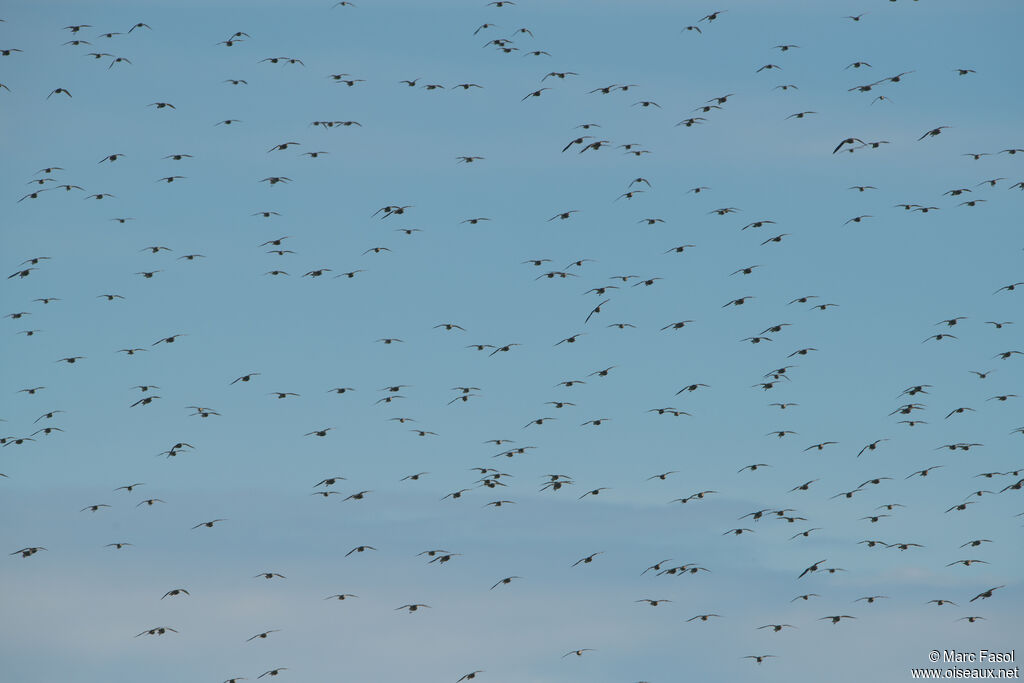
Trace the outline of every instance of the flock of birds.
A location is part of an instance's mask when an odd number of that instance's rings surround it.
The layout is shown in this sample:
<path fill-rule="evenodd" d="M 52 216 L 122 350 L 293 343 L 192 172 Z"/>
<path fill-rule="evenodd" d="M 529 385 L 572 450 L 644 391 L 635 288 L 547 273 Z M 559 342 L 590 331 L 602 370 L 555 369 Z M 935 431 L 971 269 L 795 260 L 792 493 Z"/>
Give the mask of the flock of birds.
<path fill-rule="evenodd" d="M 929 422 L 954 422 L 982 412 L 992 421 L 1001 425 L 1007 410 L 1020 421 L 1021 395 L 1012 392 L 1020 381 L 1024 350 L 1012 319 L 1023 309 L 1021 272 L 1006 274 L 998 290 L 979 292 L 978 296 L 993 297 L 1000 315 L 992 320 L 981 320 L 969 311 L 937 322 L 913 342 L 923 344 L 975 343 L 981 335 L 1001 346 L 994 352 L 972 354 L 998 367 L 999 388 L 978 395 L 971 403 L 930 406 L 925 401 L 937 389 L 928 383 L 894 387 L 896 398 L 885 411 L 891 424 L 885 436 L 868 433 L 858 445 L 829 439 L 810 443 L 786 424 L 759 437 L 770 443 L 795 443 L 792 452 L 850 458 L 859 463 L 870 459 L 887 473 L 840 485 L 845 489 L 834 493 L 826 470 L 817 478 L 798 480 L 798 469 L 788 462 L 752 462 L 731 470 L 734 482 L 775 467 L 793 473 L 793 486 L 780 494 L 777 504 L 751 510 L 731 520 L 708 514 L 702 521 L 708 536 L 737 537 L 758 534 L 773 524 L 787 532 L 778 536 L 778 544 L 812 544 L 821 534 L 828 534 L 831 520 L 800 511 L 808 496 L 818 495 L 830 505 L 872 498 L 873 490 L 886 490 L 887 502 L 851 513 L 849 508 L 828 507 L 836 518 L 862 524 L 866 538 L 846 539 L 848 546 L 896 550 L 899 562 L 924 544 L 885 534 L 886 520 L 900 516 L 906 506 L 897 501 L 914 480 L 932 480 L 953 463 L 942 461 L 912 471 L 882 456 L 899 448 L 901 437 L 912 427 L 915 435 L 928 428 Z M 567 428 L 600 430 L 623 419 L 619 415 L 585 412 L 595 384 L 629 372 L 630 359 L 620 357 L 587 373 L 558 381 L 552 376 L 544 392 L 535 407 L 523 407 L 522 418 L 499 418 L 504 432 L 482 443 L 488 461 L 472 468 L 475 478 L 466 476 L 436 490 L 435 498 L 448 504 L 475 497 L 483 508 L 496 510 L 528 505 L 541 496 L 553 496 L 561 503 L 571 500 L 580 504 L 614 495 L 616 485 L 599 486 L 585 470 L 571 474 L 545 472 L 533 486 L 516 483 L 529 469 L 521 465 L 538 449 L 550 424 L 568 424 Z M 59 333 L 67 344 L 75 340 L 75 329 L 58 330 L 61 307 L 113 306 L 123 301 L 147 296 L 147 287 L 156 286 L 176 267 L 217 267 L 215 253 L 180 253 L 168 233 L 166 243 L 140 243 L 134 248 L 148 264 L 130 271 L 136 281 L 117 291 L 43 291 L 37 284 L 62 267 L 60 259 L 49 255 L 45 238 L 36 240 L 38 251 L 17 256 L 4 249 L 9 271 L 3 295 L 5 306 L 6 359 L 13 364 L 22 350 L 12 339 L 17 335 L 35 340 Z M 563 280 L 566 288 L 581 282 L 580 293 L 590 301 L 560 315 L 560 330 L 551 335 L 547 345 L 561 353 L 609 335 L 643 334 L 685 334 L 703 322 L 689 319 L 665 320 L 648 331 L 629 319 L 629 306 L 616 307 L 619 299 L 636 292 L 673 286 L 668 268 L 648 271 L 614 270 L 604 279 L 593 277 L 595 259 L 554 260 L 547 255 L 498 253 L 495 257 L 513 262 L 524 272 L 523 285 Z M 933 618 L 972 624 L 992 617 L 987 605 L 1017 587 L 986 579 L 986 551 L 992 544 L 1020 545 L 1020 538 L 985 538 L 983 530 L 991 519 L 990 500 L 1016 499 L 1024 488 L 1024 466 L 986 468 L 979 463 L 1002 462 L 1000 455 L 982 456 L 985 444 L 974 436 L 934 445 L 942 455 L 970 454 L 980 471 L 960 482 L 963 498 L 940 501 L 940 515 L 973 515 L 979 535 L 966 539 L 950 538 L 945 542 L 952 560 L 945 566 L 977 572 L 976 586 L 960 594 L 936 596 L 918 609 L 941 608 Z M 203 338 L 222 333 L 213 321 L 208 326 L 166 330 L 159 338 L 152 337 L 118 348 L 91 348 L 80 354 L 51 359 L 53 363 L 71 366 L 110 362 L 110 380 L 140 381 L 131 365 L 138 358 L 159 356 L 158 367 L 165 378 L 160 386 L 146 382 L 133 385 L 131 398 L 115 408 L 129 410 L 123 420 L 150 419 L 148 411 L 168 410 L 166 420 L 177 425 L 182 406 L 186 416 L 214 422 L 229 414 L 231 409 L 197 403 L 184 406 L 170 405 L 183 387 L 174 386 L 175 347 L 203 344 Z M 542 31 L 520 24 L 518 3 L 502 0 L 483 6 L 504 29 L 488 20 L 467 32 L 488 50 L 526 58 L 537 73 L 539 85 L 533 91 L 501 94 L 509 105 L 532 106 L 532 101 L 575 89 L 583 99 L 641 90 L 637 83 L 612 83 L 580 88 L 572 83 L 589 81 L 593 74 L 550 70 L 546 64 L 558 50 L 538 48 Z M 12 418 L 2 422 L 0 468 L 41 456 L 49 449 L 68 448 L 74 433 L 62 420 L 75 410 L 76 399 L 57 380 L 52 385 L 6 386 L 3 408 Z M 270 357 L 261 369 L 241 368 L 224 378 L 208 377 L 209 382 L 263 395 L 271 402 L 323 401 L 344 395 L 346 399 L 368 401 L 376 410 L 391 411 L 380 419 L 384 427 L 395 426 L 423 439 L 444 439 L 444 430 L 435 431 L 409 415 L 417 415 L 415 387 L 405 383 L 376 386 L 327 385 L 307 390 L 264 383 L 267 377 L 281 378 Z M 766 401 L 763 410 L 785 421 L 801 412 L 801 404 L 822 399 L 800 393 L 798 363 L 828 352 L 794 340 L 791 328 L 813 329 L 813 324 L 779 320 L 769 325 L 750 324 L 748 336 L 730 341 L 748 344 L 743 353 L 762 353 L 762 348 L 782 347 L 772 357 L 771 368 L 742 388 L 777 400 Z M 36 206 L 75 197 L 116 207 L 123 189 L 102 187 L 103 167 L 132 165 L 136 153 L 131 149 L 106 152 L 90 168 L 73 166 L 56 157 L 26 171 L 28 191 L 10 196 L 18 211 L 34 211 Z M 268 238 L 252 240 L 252 247 L 263 251 L 267 268 L 251 277 L 266 280 L 335 278 L 343 282 L 362 280 L 389 267 L 374 258 L 386 258 L 393 251 L 417 247 L 377 244 L 358 254 L 362 268 L 329 267 L 318 262 L 296 268 L 291 265 L 297 258 L 299 236 L 276 233 Z M 848 571 L 826 557 L 809 564 L 799 563 L 790 567 L 795 595 L 762 596 L 785 615 L 786 605 L 824 601 L 828 606 L 814 620 L 839 628 L 850 619 L 872 620 L 872 608 L 893 597 L 874 593 L 861 596 L 845 607 L 829 597 L 829 578 Z M 81 50 L 81 56 L 100 62 L 114 77 L 123 70 L 145 68 L 131 53 L 135 41 L 161 41 L 159 24 L 126 22 L 124 30 L 99 33 L 101 29 L 85 23 L 54 27 L 53 34 L 66 36 L 62 47 Z M 880 212 L 887 209 L 895 215 L 974 209 L 986 203 L 1018 202 L 1020 195 L 1005 190 L 1024 190 L 1024 170 L 1017 178 L 991 177 L 936 191 L 935 205 L 908 202 L 832 221 L 848 229 L 859 224 L 887 220 Z M 493 363 L 508 358 L 511 362 L 531 344 L 522 338 L 479 339 L 474 321 L 447 319 L 445 302 L 436 303 L 437 323 L 428 332 L 446 335 L 450 345 L 465 354 L 467 365 L 457 369 L 465 375 L 474 371 L 469 363 L 481 358 Z M 663 396 L 656 405 L 643 405 L 636 410 L 651 419 L 677 417 L 679 426 L 700 418 L 701 396 L 730 388 L 705 377 L 670 379 L 675 373 L 670 365 L 664 372 L 662 384 L 649 393 Z M 236 52 L 259 46 L 252 56 L 251 74 L 223 79 L 223 88 L 258 88 L 263 68 L 312 69 L 320 66 L 295 56 L 280 56 L 273 51 L 274 38 L 240 30 L 215 34 L 217 48 Z M 652 593 L 617 597 L 647 607 L 663 609 L 682 608 L 680 595 L 665 597 L 660 577 L 701 577 L 721 570 L 694 559 L 683 562 L 671 558 L 641 562 L 636 568 L 635 590 Z M 159 481 L 120 483 L 121 472 L 102 472 L 110 481 L 111 500 L 59 502 L 70 514 L 95 515 L 98 521 L 113 507 L 150 508 L 173 505 L 173 491 L 164 493 Z M 604 138 L 601 125 L 587 120 L 566 134 L 566 139 L 549 150 L 555 162 L 573 154 L 580 159 L 619 153 L 630 165 L 658 151 L 641 144 Z M 297 494 L 354 504 L 373 499 L 378 489 L 398 483 L 403 486 L 431 486 L 432 471 L 414 471 L 397 481 L 348 487 L 348 477 L 336 474 L 326 475 Z M 415 240 L 431 228 L 410 227 L 405 221 L 412 217 L 426 227 L 431 217 L 418 214 L 416 203 L 378 205 L 364 200 L 350 208 L 376 227 L 385 225 L 405 239 Z M 671 178 L 646 176 L 633 165 L 619 195 L 607 197 L 610 205 L 641 203 L 644 195 L 667 191 L 686 197 L 702 198 L 713 190 L 706 186 L 672 188 Z M 933 139 L 957 133 L 950 124 L 924 128 L 917 139 L 878 140 L 849 135 L 818 151 L 822 157 L 869 154 L 888 145 L 929 145 Z M 305 162 L 332 163 L 338 150 L 318 141 L 267 131 L 270 140 L 282 140 L 258 150 L 273 159 L 287 151 Z M 893 105 L 889 95 L 918 72 L 912 69 L 851 86 L 849 92 L 874 98 L 864 102 L 872 110 Z M 744 97 L 743 93 L 724 92 L 701 102 L 674 125 L 674 129 L 713 126 L 715 116 Z M 765 250 L 762 264 L 741 265 L 726 275 L 735 282 L 771 269 L 772 250 L 799 237 L 786 231 L 755 239 L 751 244 Z M 835 316 L 845 302 L 807 293 L 779 303 L 778 310 Z M 690 480 L 689 463 L 678 459 L 675 469 L 650 474 L 639 454 L 629 468 L 632 476 L 652 486 Z M 731 10 L 710 11 L 680 29 L 684 38 L 708 39 L 717 31 L 727 31 Z M 41 538 L 7 552 L 13 558 L 34 563 L 64 562 L 61 546 Z M 22 106 L 13 98 L 40 98 L 76 103 L 81 95 L 62 84 L 36 94 L 0 82 L 0 95 L 8 99 L 4 106 Z M 343 439 L 346 428 L 340 420 L 333 424 L 314 424 L 292 435 L 296 452 L 322 440 Z M 391 87 L 436 91 L 489 92 L 487 83 L 444 83 L 419 77 L 394 82 Z M 655 494 L 645 502 L 692 508 L 729 495 L 729 491 L 698 487 L 693 492 L 662 500 Z M 262 669 L 247 667 L 241 658 L 238 667 L 247 675 L 232 675 L 225 683 L 251 679 L 275 678 L 301 680 L 301 663 Z M 488 389 L 481 383 L 452 386 L 440 402 L 445 408 L 483 401 Z M 181 526 L 195 534 L 229 534 L 237 519 L 230 517 L 193 517 Z M 544 209 L 537 222 L 556 227 L 606 209 L 599 207 Z M 163 586 L 153 595 L 152 618 L 158 621 L 163 601 L 189 601 L 202 586 Z M 28 45 L 0 49 L 0 64 L 6 74 L 19 70 L 19 60 L 32 58 L 33 51 L 59 49 L 50 45 L 34 48 Z M 200 139 L 194 149 L 173 151 L 162 158 L 169 168 L 194 169 L 204 163 Z M 430 548 L 413 554 L 429 565 L 457 564 L 464 553 L 445 548 Z M 966 163 L 984 164 L 986 157 L 1013 157 L 1024 152 L 1011 140 L 1001 149 L 962 152 Z M 552 660 L 597 657 L 608 647 L 577 647 L 568 641 L 555 647 Z M 518 575 L 501 576 L 499 571 L 481 591 L 512 591 L 529 588 L 528 579 Z M 187 633 L 170 625 L 149 626 L 140 623 L 141 630 L 124 634 L 124 638 L 187 637 Z M 341 72 L 326 74 L 327 82 L 355 95 L 370 79 Z M 182 440 L 159 453 L 170 466 L 201 451 L 198 445 Z M 757 217 L 725 227 L 745 237 L 776 225 L 776 220 Z M 259 221 L 288 222 L 276 208 L 232 207 L 236 213 Z M 382 335 L 364 342 L 393 347 L 406 344 L 406 339 L 383 330 L 397 325 L 381 316 L 376 322 Z M 332 120 L 303 121 L 306 129 L 362 128 L 372 126 L 372 121 Z M 268 207 L 281 187 L 300 181 L 284 174 L 251 179 L 267 187 Z M 756 306 L 760 297 L 746 294 L 713 302 L 727 313 Z M 596 550 L 564 564 L 575 571 L 586 571 L 588 565 L 600 565 L 610 551 Z M 473 153 L 454 156 L 449 163 L 477 167 L 502 163 L 502 159 Z M 705 221 L 729 220 L 744 211 L 739 206 L 704 206 Z M 728 614 L 683 612 L 679 622 L 699 625 L 728 619 Z M 443 605 L 396 600 L 390 610 L 414 615 Z M 180 109 L 173 101 L 139 101 L 139 112 L 149 109 L 175 117 Z M 760 665 L 780 657 L 768 650 L 761 652 L 736 651 L 732 656 Z M 499 216 L 473 216 L 452 221 L 467 229 L 484 229 Z M 338 2 L 330 11 L 345 13 L 345 20 L 357 24 L 362 3 Z M 661 258 L 682 257 L 701 247 L 685 241 L 662 250 Z M 755 630 L 779 634 L 811 625 L 778 622 L 758 625 Z M 771 47 L 780 63 L 800 53 L 800 45 L 784 42 Z M 449 679 L 458 683 L 501 673 L 470 667 Z M 378 547 L 367 543 L 338 550 L 338 559 L 378 552 Z M 251 577 L 267 581 L 304 580 L 289 571 L 290 577 L 268 567 Z M 663 105 L 645 95 L 623 105 L 636 111 L 663 109 Z M 359 587 L 349 586 L 356 593 L 323 591 L 319 598 L 325 601 L 359 600 Z M 188 184 L 190 169 L 152 179 L 160 184 Z M 640 213 L 635 214 L 635 224 L 654 229 L 670 219 Z M 992 368 L 963 368 L 987 389 Z M 243 641 L 273 641 L 284 626 L 257 632 Z M 104 545 L 114 551 L 146 552 L 122 538 Z M 841 70 L 862 74 L 875 67 L 859 58 Z M 756 74 L 784 72 L 784 66 L 771 62 L 751 67 Z M 949 67 L 951 80 L 975 77 L 974 68 Z M 145 219 L 120 214 L 108 216 L 116 226 L 127 226 Z M 211 129 L 244 125 L 243 118 L 208 121 Z M 879 189 L 866 183 L 849 187 L 850 192 L 868 197 Z M 1024 426 L 1012 424 L 998 437 L 1024 438 Z M 219 78 L 217 64 L 206 64 L 195 78 Z M 836 17 L 836 21 L 867 25 L 869 14 Z M 20 476 L 45 478 L 47 471 L 19 466 Z M 18 476 L 0 472 L 0 486 L 18 487 Z M 2 534 L 7 541 L 18 536 L 17 519 L 12 519 Z M 777 96 L 799 89 L 799 84 L 783 83 L 772 88 Z M 786 117 L 797 120 L 823 114 L 803 109 Z M 103 353 L 122 355 L 116 362 L 99 360 Z M 9 42 L 17 26 L 3 25 Z M 380 368 L 381 383 L 389 382 L 387 368 Z M 33 326 L 36 319 L 45 320 L 46 331 Z M 642 451 L 644 432 L 633 435 Z M 294 225 L 284 231 L 298 234 L 302 227 Z M 221 203 L 232 206 L 233 197 L 225 196 Z M 392 272 L 387 277 L 402 279 L 402 272 Z M 425 354 L 421 360 L 429 366 L 433 359 Z M 968 327 L 973 340 L 959 332 Z M 444 469 L 447 463 L 438 461 L 434 469 Z M 279 462 L 259 466 L 274 470 Z M 167 498 L 146 495 L 152 490 Z M 394 190 L 401 203 L 403 190 Z M 485 502 L 478 496 L 483 492 L 490 498 Z M 302 299 L 291 303 L 301 309 Z M 519 287 L 518 282 L 498 286 Z M 5 574 L 21 571 L 8 567 Z M 639 123 L 638 132 L 649 132 Z M 195 515 L 191 509 L 179 514 Z M 872 44 L 865 38 L 865 51 Z M 641 355 L 644 342 L 637 342 Z"/>

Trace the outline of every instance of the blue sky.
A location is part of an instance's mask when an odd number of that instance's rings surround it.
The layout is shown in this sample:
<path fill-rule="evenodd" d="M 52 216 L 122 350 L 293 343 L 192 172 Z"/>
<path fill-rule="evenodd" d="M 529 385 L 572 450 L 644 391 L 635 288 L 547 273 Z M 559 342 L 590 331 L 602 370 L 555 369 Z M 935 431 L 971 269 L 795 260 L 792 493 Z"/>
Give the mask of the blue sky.
<path fill-rule="evenodd" d="M 992 293 L 1024 278 L 1020 221 L 1024 155 L 998 152 L 1019 147 L 1022 97 L 1011 76 L 1021 9 L 1013 3 L 896 2 L 816 3 L 519 2 L 513 6 L 364 0 L 352 8 L 312 2 L 56 3 L 7 7 L 0 19 L 0 56 L 4 222 L 1 252 L 7 275 L 47 260 L 1 286 L 2 322 L 1 436 L 22 438 L 47 425 L 64 430 L 0 448 L 0 536 L 9 555 L 0 566 L 0 656 L 12 681 L 221 681 L 286 667 L 275 680 L 453 681 L 474 670 L 483 681 L 671 681 L 684 673 L 703 680 L 901 680 L 934 649 L 1010 649 L 1020 644 L 1021 492 L 998 492 L 1020 478 L 1024 398 L 1024 368 L 1022 334 L 1022 288 Z M 711 570 L 681 577 L 640 572 L 663 559 Z M 794 509 L 799 521 L 739 519 L 760 509 Z M 888 413 L 911 401 L 926 405 L 910 428 Z M 597 151 L 560 150 L 578 135 L 613 143 Z M 497 468 L 506 487 L 484 488 L 474 467 Z M 831 154 L 849 136 L 888 144 Z M 442 566 L 416 554 L 436 547 L 459 554 Z M 795 577 L 820 559 L 846 572 Z M 572 478 L 559 492 L 539 491 L 551 473 Z M 904 505 L 874 524 L 861 520 L 889 502 Z M 858 543 L 870 539 L 923 545 L 903 551 Z M 312 495 L 328 476 L 343 476 L 328 498 Z M 767 372 L 786 366 L 786 378 L 763 391 Z M 508 353 L 470 350 L 469 344 L 514 345 Z M 506 55 L 486 42 L 502 37 L 519 50 Z M 717 492 L 683 505 L 668 502 L 707 489 Z M 312 121 L 358 121 L 360 126 L 313 127 Z M 984 443 L 966 452 L 938 448 L 949 443 Z M 179 441 L 194 445 L 170 458 L 160 454 Z M 406 213 L 381 218 L 380 207 L 407 205 Z M 495 456 L 510 446 L 535 447 L 511 458 Z M 968 602 L 982 590 L 1004 585 L 991 599 Z M 721 110 L 693 110 L 730 93 Z M 879 476 L 850 499 L 832 497 Z M 431 605 L 411 615 L 395 609 L 411 602 Z M 241 31 L 251 36 L 229 47 L 216 44 Z M 965 511 L 944 512 L 986 488 Z M 900 81 L 847 91 L 907 71 Z M 301 59 L 304 65 L 260 62 L 274 56 Z M 589 93 L 612 84 L 631 85 L 627 92 Z M 858 617 L 834 626 L 820 618 L 838 614 Z M 133 637 L 159 625 L 179 633 Z M 403 398 L 378 404 L 394 384 Z M 456 403 L 457 386 L 480 387 Z M 217 411 L 204 420 L 186 405 Z M 648 413 L 667 406 L 692 415 Z M 919 383 L 930 393 L 899 396 Z M 759 666 L 746 655 L 776 655 Z M 47 548 L 25 559 L 18 548 Z"/>

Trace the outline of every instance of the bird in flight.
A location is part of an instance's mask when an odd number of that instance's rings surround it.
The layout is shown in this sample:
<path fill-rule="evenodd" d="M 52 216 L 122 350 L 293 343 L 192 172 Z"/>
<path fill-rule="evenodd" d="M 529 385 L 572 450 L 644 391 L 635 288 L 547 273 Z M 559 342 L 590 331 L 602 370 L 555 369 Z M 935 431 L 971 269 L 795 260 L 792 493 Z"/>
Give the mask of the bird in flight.
<path fill-rule="evenodd" d="M 1024 465 L 1012 460 L 1019 442 L 1019 291 L 1019 146 L 1003 122 L 1020 97 L 1009 81 L 1013 62 L 984 60 L 1009 47 L 1009 31 L 991 31 L 992 12 L 959 13 L 957 41 L 917 41 L 914 60 L 939 66 L 930 80 L 907 68 L 909 44 L 882 40 L 903 20 L 867 6 L 785 22 L 785 6 L 699 8 L 658 39 L 667 16 L 634 3 L 561 3 L 554 14 L 530 3 L 482 0 L 472 9 L 453 4 L 376 16 L 368 3 L 331 0 L 322 6 L 268 7 L 218 42 L 195 46 L 172 26 L 128 16 L 100 30 L 36 2 L 7 17 L 0 98 L 21 116 L 5 144 L 9 209 L 4 330 L 11 348 L 0 437 L 17 543 L 49 543 L 7 552 L 42 564 L 8 615 L 25 628 L 6 668 L 60 680 L 60 660 L 30 657 L 45 627 L 51 650 L 71 651 L 65 616 L 88 612 L 93 631 L 130 637 L 110 623 L 129 595 L 115 561 L 153 568 L 169 552 L 192 569 L 159 598 L 170 610 L 236 598 L 265 617 L 242 633 L 211 633 L 184 665 L 200 668 L 213 650 L 266 640 L 282 657 L 296 648 L 292 622 L 314 623 L 324 600 L 348 600 L 368 638 L 380 636 L 375 613 L 402 599 L 431 599 L 392 608 L 484 633 L 539 598 L 553 620 L 580 605 L 637 607 L 622 628 L 643 633 L 645 610 L 699 599 L 687 622 L 714 622 L 717 655 L 763 665 L 776 654 L 741 655 L 746 637 L 791 638 L 809 672 L 822 662 L 808 623 L 860 619 L 843 632 L 853 651 L 886 619 L 897 627 L 874 651 L 883 659 L 905 643 L 918 611 L 955 604 L 944 599 L 888 610 L 884 574 L 896 554 L 906 573 L 966 572 L 975 583 L 958 601 L 998 607 L 937 625 L 985 619 L 1001 634 L 1018 596 L 999 574 Z M 859 615 L 783 614 L 747 554 L 715 552 L 714 544 L 793 545 L 772 562 L 812 598 L 861 605 Z M 474 663 L 445 638 L 431 640 L 436 657 L 416 660 L 422 677 L 463 681 L 516 676 L 501 656 Z M 682 49 L 688 87 L 672 88 L 647 61 L 654 48 Z M 914 32 L 943 36 L 951 17 L 926 3 L 912 3 Z M 593 660 L 619 673 L 643 647 L 622 637 Z M 557 650 L 516 651 L 537 678 L 556 678 Z M 649 546 L 647 556 L 691 555 L 619 572 L 624 544 Z M 358 648 L 345 654 L 348 667 L 388 678 L 390 663 Z M 320 674 L 316 655 L 285 667 L 247 673 L 267 679 Z M 350 562 L 344 584 L 322 585 L 313 556 Z M 285 621 L 273 594 L 292 585 L 320 589 L 318 601 L 291 600 Z M 288 575 L 224 569 L 257 551 Z M 636 582 L 713 578 L 688 593 L 639 588 Z M 389 634 L 390 653 L 415 654 L 420 625 Z M 520 561 L 583 573 L 567 591 Z M 739 54 L 750 22 L 787 32 Z M 449 575 L 418 577 L 412 535 L 436 546 L 418 555 Z M 185 3 L 175 7 L 180 23 L 203 27 L 219 18 Z M 605 55 L 578 49 L 559 21 L 568 17 Z M 173 615 L 137 635 L 194 634 Z M 649 656 L 632 677 L 671 678 L 664 662 Z M 844 573 L 864 586 L 851 595 L 820 584 Z M 870 679 L 871 657 L 844 660 L 849 676 Z M 76 489 L 104 491 L 116 501 L 83 506 Z M 283 224 L 272 234 L 250 233 L 249 217 Z M 933 533 L 963 521 L 983 530 L 962 536 Z M 517 426 L 531 442 L 483 438 Z M 62 599 L 32 612 L 34 589 Z M 887 44 L 885 55 L 848 51 L 854 45 Z M 237 584 L 225 593 L 207 579 L 220 574 Z M 920 468 L 922 449 L 940 453 L 936 465 Z M 69 591 L 86 568 L 91 592 Z M 1006 362 L 981 372 L 978 353 Z M 437 46 L 434 25 L 457 29 Z M 882 533 L 854 537 L 859 520 Z M 707 667 L 694 659 L 686 671 L 698 679 Z M 102 597 L 108 610 L 89 610 L 88 597 Z M 574 550 L 558 559 L 548 538 Z M 508 557 L 479 550 L 501 541 Z M 291 529 L 311 543 L 280 540 Z M 84 525 L 114 525 L 96 537 Z M 735 516 L 733 501 L 755 501 Z"/>

